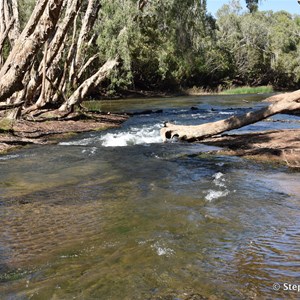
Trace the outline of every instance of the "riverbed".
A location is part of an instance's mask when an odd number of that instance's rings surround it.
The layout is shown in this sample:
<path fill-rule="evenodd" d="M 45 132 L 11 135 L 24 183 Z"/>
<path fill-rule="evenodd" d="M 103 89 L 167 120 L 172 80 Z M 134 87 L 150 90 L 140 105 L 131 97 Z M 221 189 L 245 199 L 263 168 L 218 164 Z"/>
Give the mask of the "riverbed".
<path fill-rule="evenodd" d="M 0 299 L 267 299 L 298 299 L 298 291 L 284 290 L 285 283 L 300 284 L 299 270 L 300 266 L 300 205 L 299 172 L 290 170 L 286 167 L 253 161 L 233 156 L 211 155 L 216 148 L 200 144 L 163 143 L 158 132 L 165 120 L 185 124 L 198 124 L 221 119 L 267 105 L 260 102 L 267 95 L 212 96 L 151 99 L 119 100 L 88 103 L 92 107 L 107 112 L 129 112 L 135 114 L 119 128 L 101 132 L 84 133 L 55 145 L 31 146 L 0 157 Z M 249 132 L 272 129 L 300 128 L 299 117 L 279 115 L 267 121 L 248 126 L 235 132 Z"/>

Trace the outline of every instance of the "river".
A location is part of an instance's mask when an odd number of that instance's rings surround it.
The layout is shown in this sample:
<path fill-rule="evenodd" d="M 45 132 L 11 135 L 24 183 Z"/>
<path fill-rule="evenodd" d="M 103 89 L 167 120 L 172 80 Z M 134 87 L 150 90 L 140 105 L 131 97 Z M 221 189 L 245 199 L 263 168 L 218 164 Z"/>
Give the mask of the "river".
<path fill-rule="evenodd" d="M 241 158 L 209 154 L 212 147 L 199 144 L 175 143 L 162 143 L 159 130 L 164 121 L 174 121 L 183 124 L 197 124 L 225 118 L 233 114 L 246 112 L 265 105 L 259 101 L 266 95 L 206 96 L 158 99 L 93 102 L 89 105 L 111 112 L 158 110 L 157 113 L 137 114 L 131 118 L 120 128 L 102 132 L 84 133 L 56 145 L 32 146 L 0 157 L 0 299 L 205 299 L 299 299 L 298 291 L 285 290 L 285 284 L 300 284 L 300 196 L 299 173 L 282 166 L 267 164 Z M 299 117 L 288 117 L 292 122 L 283 122 L 288 116 L 280 115 L 272 117 L 279 122 L 266 121 L 242 128 L 239 132 L 281 128 L 300 128 Z"/>

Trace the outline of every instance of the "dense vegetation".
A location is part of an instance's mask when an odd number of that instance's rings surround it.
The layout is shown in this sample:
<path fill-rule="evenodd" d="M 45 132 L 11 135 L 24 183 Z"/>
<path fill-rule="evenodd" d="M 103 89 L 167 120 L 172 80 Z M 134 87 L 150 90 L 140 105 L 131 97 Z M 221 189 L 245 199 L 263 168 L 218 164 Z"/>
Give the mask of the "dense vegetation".
<path fill-rule="evenodd" d="M 270 85 L 276 88 L 292 89 L 300 86 L 300 16 L 285 12 L 259 11 L 259 0 L 246 0 L 248 11 L 243 11 L 238 0 L 233 0 L 221 8 L 215 18 L 207 12 L 206 0 L 165 1 L 153 0 L 104 0 L 100 2 L 93 0 L 41 0 L 37 1 L 13 0 L 3 0 L 11 6 L 6 15 L 12 14 L 11 19 L 3 15 L 0 21 L 0 36 L 4 36 L 12 18 L 17 18 L 1 49 L 0 37 L 0 68 L 2 63 L 0 83 L 0 101 L 6 101 L 6 105 L 17 104 L 23 105 L 23 113 L 28 113 L 51 104 L 63 111 L 72 109 L 88 96 L 132 90 L 173 90 L 195 86 L 215 90 L 220 90 L 237 86 L 251 86 Z M 21 33 L 26 24 L 32 20 L 35 29 L 29 30 L 27 36 Z M 31 16 L 34 7 L 40 7 L 41 18 L 34 20 Z M 52 6 L 56 8 L 56 16 L 46 13 Z M 18 5 L 19 16 L 12 9 Z M 27 53 L 21 45 L 26 44 L 28 48 Z M 18 64 L 17 68 L 11 69 L 14 64 Z M 42 35 L 37 29 L 44 30 Z"/>
<path fill-rule="evenodd" d="M 98 47 L 102 54 L 107 56 L 114 52 L 118 52 L 124 63 L 122 67 L 115 76 L 111 88 L 115 87 L 149 89 L 168 89 L 197 86 L 212 89 L 229 87 L 233 85 L 272 85 L 276 88 L 297 88 L 300 84 L 300 68 L 299 64 L 300 50 L 300 16 L 290 14 L 284 11 L 276 12 L 258 10 L 258 1 L 247 1 L 249 11 L 243 11 L 239 2 L 235 0 L 224 6 L 218 11 L 216 18 L 207 13 L 206 1 L 153 1 L 145 7 L 143 13 L 137 13 L 135 1 L 104 1 L 101 12 L 102 20 L 99 25 Z M 118 30 L 124 26 L 128 28 L 126 36 L 118 40 Z"/>

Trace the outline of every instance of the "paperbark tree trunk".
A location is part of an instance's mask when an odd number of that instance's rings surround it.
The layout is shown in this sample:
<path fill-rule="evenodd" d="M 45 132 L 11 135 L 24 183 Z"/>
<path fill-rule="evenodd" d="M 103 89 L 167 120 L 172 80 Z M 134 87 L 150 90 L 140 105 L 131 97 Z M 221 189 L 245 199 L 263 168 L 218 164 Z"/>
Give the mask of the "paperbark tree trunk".
<path fill-rule="evenodd" d="M 57 29 L 49 45 L 49 49 L 45 49 L 44 54 L 43 62 L 40 64 L 39 69 L 35 77 L 30 80 L 28 87 L 28 97 L 31 96 L 31 98 L 26 100 L 33 102 L 33 98 L 46 76 L 52 79 L 52 74 L 56 74 L 56 68 L 57 68 L 63 53 L 62 46 L 67 35 L 69 29 L 75 17 L 79 10 L 83 0 L 75 0 L 73 1 L 68 1 L 68 3 L 64 17 Z M 48 89 L 52 89 L 52 85 L 47 82 L 44 81 L 42 92 L 38 100 L 35 104 L 30 107 L 26 109 L 25 113 L 41 108 L 52 100 L 48 96 L 52 94 Z"/>
<path fill-rule="evenodd" d="M 83 43 L 88 41 L 90 34 L 92 28 L 95 22 L 101 5 L 98 0 L 89 0 L 88 3 L 87 9 L 84 17 L 78 39 L 78 43 L 77 51 L 75 59 L 76 63 L 80 63 L 83 47 Z"/>
<path fill-rule="evenodd" d="M 287 94 L 282 94 L 278 99 L 280 100 L 272 104 L 265 108 L 255 111 L 250 112 L 246 114 L 239 116 L 233 116 L 227 119 L 209 123 L 194 126 L 190 126 L 176 125 L 170 123 L 166 123 L 164 128 L 161 129 L 161 135 L 164 141 L 174 138 L 178 138 L 180 140 L 191 141 L 200 140 L 231 130 L 240 128 L 244 126 L 252 124 L 276 114 L 288 112 L 298 110 L 300 109 L 300 90 L 295 91 L 295 92 Z"/>
<path fill-rule="evenodd" d="M 84 59 L 82 54 L 83 52 L 84 44 L 88 41 L 94 24 L 97 18 L 99 10 L 101 6 L 98 0 L 88 0 L 88 3 L 84 18 L 83 17 L 82 23 L 77 42 L 77 46 L 73 58 L 71 65 L 69 77 L 69 82 L 74 88 L 78 83 L 78 78 L 77 76 L 79 68 L 84 64 Z"/>
<path fill-rule="evenodd" d="M 17 91 L 21 90 L 23 87 L 22 80 L 40 48 L 45 42 L 53 31 L 59 18 L 63 0 L 53 0 L 45 1 L 47 5 L 41 0 L 34 11 L 28 23 L 9 55 L 4 65 L 0 71 L 0 101 L 4 101 Z M 32 19 L 39 20 L 34 24 Z M 41 16 L 38 19 L 37 16 Z"/>
<path fill-rule="evenodd" d="M 118 63 L 117 59 L 112 59 L 114 60 L 109 60 L 92 76 L 83 82 L 75 91 L 69 98 L 68 101 L 63 104 L 59 109 L 59 111 L 67 111 L 72 110 L 75 104 L 76 105 L 80 104 L 82 101 L 91 90 L 92 89 L 98 86 L 101 82 L 102 81 L 107 78 L 112 69 L 118 65 Z"/>
<path fill-rule="evenodd" d="M 10 21 L 10 22 L 3 33 L 1 33 L 0 38 L 0 55 L 1 55 L 4 45 L 5 41 L 9 34 L 9 33 L 13 26 L 15 22 L 15 20 L 13 17 Z M 1 63 L 0 61 L 0 65 L 1 67 Z"/>
<path fill-rule="evenodd" d="M 10 43 L 11 47 L 13 47 L 20 34 L 20 27 L 19 18 L 18 5 L 17 0 L 1 0 L 0 3 L 0 68 L 4 62 L 3 63 L 3 58 L 1 55 L 4 44 L 7 38 Z"/>
<path fill-rule="evenodd" d="M 13 47 L 17 39 L 19 38 L 20 34 L 20 22 L 19 15 L 18 4 L 17 0 L 8 0 L 8 5 L 10 12 L 10 14 L 9 21 L 7 20 L 8 23 L 11 19 L 14 19 L 13 27 L 12 30 L 9 31 L 9 39 L 12 46 Z"/>
<path fill-rule="evenodd" d="M 5 40 L 10 42 L 11 51 L 4 64 L 0 69 L 0 106 L 6 109 L 11 109 L 10 117 L 20 116 L 20 110 L 25 118 L 28 114 L 37 115 L 41 109 L 46 107 L 57 112 L 57 107 L 61 111 L 68 112 L 72 111 L 75 105 L 79 105 L 90 92 L 99 86 L 101 82 L 107 78 L 113 68 L 118 65 L 118 59 L 109 59 L 101 68 L 96 66 L 100 64 L 99 53 L 91 47 L 98 34 L 93 28 L 101 6 L 101 1 L 97 0 L 51 0 L 36 0 L 36 5 L 29 20 L 20 35 L 19 29 L 18 0 L 0 0 L 0 50 Z M 148 1 L 137 0 L 139 9 L 143 11 Z M 85 3 L 82 22 L 77 18 L 81 15 L 81 3 Z M 73 34 L 69 31 L 73 23 Z M 127 29 L 120 30 L 120 36 Z M 96 67 L 99 71 L 90 71 Z M 47 40 L 47 45 L 43 46 Z M 6 102 L 3 106 L 1 102 Z"/>

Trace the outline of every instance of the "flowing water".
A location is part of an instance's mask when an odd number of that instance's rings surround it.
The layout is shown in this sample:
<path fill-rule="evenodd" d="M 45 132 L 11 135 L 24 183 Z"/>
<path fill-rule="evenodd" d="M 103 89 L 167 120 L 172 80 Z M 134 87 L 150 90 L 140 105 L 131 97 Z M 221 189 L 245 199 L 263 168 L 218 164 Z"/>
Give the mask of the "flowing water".
<path fill-rule="evenodd" d="M 284 291 L 285 284 L 300 284 L 300 196 L 299 173 L 285 168 L 234 157 L 212 155 L 208 152 L 214 148 L 199 144 L 173 143 L 162 143 L 158 132 L 164 121 L 171 120 L 184 124 L 198 124 L 250 111 L 253 106 L 259 107 L 265 105 L 257 102 L 265 96 L 209 96 L 168 99 L 107 101 L 99 106 L 104 111 L 118 112 L 127 111 L 137 112 L 147 109 L 161 110 L 156 113 L 135 115 L 120 128 L 107 131 L 82 134 L 56 145 L 31 147 L 0 157 L 0 299 L 215 299 L 298 299 L 300 295 L 297 291 Z M 273 118 L 276 122 L 260 122 L 238 131 L 252 131 L 276 128 L 300 128 L 299 117 L 289 117 L 290 122 L 282 122 L 288 117 L 280 115 Z M 278 292 L 273 289 L 275 282 L 282 286 Z"/>

